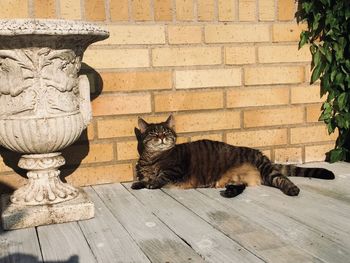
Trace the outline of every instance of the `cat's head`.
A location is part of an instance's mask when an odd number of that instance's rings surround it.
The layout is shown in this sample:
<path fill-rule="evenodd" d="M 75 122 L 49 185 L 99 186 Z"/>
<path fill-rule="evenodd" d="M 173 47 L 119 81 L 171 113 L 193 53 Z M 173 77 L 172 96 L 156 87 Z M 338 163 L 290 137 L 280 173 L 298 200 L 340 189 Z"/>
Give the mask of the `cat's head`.
<path fill-rule="evenodd" d="M 155 123 L 148 123 L 140 117 L 138 119 L 138 125 L 139 129 L 135 127 L 135 134 L 138 141 L 138 151 L 140 155 L 144 150 L 150 153 L 157 153 L 165 151 L 170 149 L 174 147 L 176 142 L 176 138 L 177 136 L 174 130 L 174 118 L 171 114 L 165 122 Z"/>

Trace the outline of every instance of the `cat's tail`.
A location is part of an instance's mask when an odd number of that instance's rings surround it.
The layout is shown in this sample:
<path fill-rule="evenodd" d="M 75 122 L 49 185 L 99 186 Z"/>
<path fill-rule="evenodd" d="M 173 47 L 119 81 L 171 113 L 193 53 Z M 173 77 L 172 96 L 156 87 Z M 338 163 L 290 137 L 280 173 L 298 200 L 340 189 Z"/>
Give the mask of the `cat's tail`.
<path fill-rule="evenodd" d="M 220 195 L 227 198 L 232 198 L 242 193 L 246 187 L 246 185 L 244 184 L 228 184 L 224 187 L 227 189 L 220 191 Z"/>
<path fill-rule="evenodd" d="M 331 180 L 335 178 L 334 173 L 326 169 L 322 168 L 312 168 L 300 167 L 293 165 L 274 164 L 275 168 L 279 170 L 283 175 L 288 176 L 306 177 L 313 178 L 317 178 L 327 180 Z"/>

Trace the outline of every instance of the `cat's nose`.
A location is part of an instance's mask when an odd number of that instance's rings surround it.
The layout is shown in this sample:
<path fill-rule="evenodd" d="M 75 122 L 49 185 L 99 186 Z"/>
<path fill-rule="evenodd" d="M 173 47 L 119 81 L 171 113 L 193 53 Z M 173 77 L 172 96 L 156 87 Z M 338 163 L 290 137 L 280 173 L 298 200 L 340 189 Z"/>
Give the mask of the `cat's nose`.
<path fill-rule="evenodd" d="M 163 134 L 158 134 L 158 138 L 162 140 L 165 138 L 165 134 L 161 133 Z"/>

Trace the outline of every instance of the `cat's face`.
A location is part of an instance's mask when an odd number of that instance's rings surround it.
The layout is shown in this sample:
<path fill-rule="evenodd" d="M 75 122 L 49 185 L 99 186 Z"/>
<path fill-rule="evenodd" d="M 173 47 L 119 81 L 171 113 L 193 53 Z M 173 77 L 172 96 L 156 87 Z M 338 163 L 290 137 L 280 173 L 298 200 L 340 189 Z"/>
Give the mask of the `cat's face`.
<path fill-rule="evenodd" d="M 138 150 L 140 154 L 145 150 L 151 153 L 156 153 L 168 150 L 175 146 L 176 140 L 176 134 L 174 130 L 173 131 L 174 125 L 174 119 L 172 115 L 164 122 L 158 123 L 153 124 L 153 123 L 149 124 L 141 118 L 138 119 L 138 123 L 139 129 L 135 128 L 135 132 L 138 142 Z"/>

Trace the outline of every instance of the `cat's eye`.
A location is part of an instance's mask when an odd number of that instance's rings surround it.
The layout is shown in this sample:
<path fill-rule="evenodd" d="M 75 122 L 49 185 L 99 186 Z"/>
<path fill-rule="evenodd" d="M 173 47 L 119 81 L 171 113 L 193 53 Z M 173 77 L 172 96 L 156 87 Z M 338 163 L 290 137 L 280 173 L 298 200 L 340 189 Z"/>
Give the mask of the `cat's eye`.
<path fill-rule="evenodd" d="M 153 136 L 157 136 L 158 133 L 153 131 L 152 131 L 148 133 L 150 134 L 148 135 Z"/>

